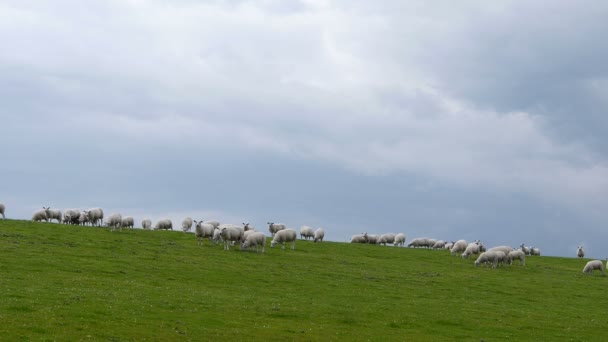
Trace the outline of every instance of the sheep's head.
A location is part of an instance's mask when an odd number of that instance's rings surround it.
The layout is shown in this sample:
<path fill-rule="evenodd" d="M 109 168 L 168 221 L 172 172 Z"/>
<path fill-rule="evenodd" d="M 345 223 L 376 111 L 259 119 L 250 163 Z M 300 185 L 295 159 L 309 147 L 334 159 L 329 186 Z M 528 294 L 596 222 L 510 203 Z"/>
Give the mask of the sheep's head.
<path fill-rule="evenodd" d="M 275 247 L 278 242 L 274 240 L 271 242 L 271 247 Z"/>

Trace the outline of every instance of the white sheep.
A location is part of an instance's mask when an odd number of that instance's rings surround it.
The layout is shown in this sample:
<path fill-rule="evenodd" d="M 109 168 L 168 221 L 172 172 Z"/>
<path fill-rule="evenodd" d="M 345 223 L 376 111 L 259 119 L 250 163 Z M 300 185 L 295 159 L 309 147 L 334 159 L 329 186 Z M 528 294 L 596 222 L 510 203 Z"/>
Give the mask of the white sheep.
<path fill-rule="evenodd" d="M 46 211 L 47 210 L 42 209 L 37 211 L 32 215 L 32 221 L 34 221 L 38 222 L 43 221 L 43 220 L 48 222 L 48 217 Z"/>
<path fill-rule="evenodd" d="M 525 254 L 526 255 L 530 255 L 531 253 L 531 249 L 528 247 L 524 245 L 526 244 L 522 243 L 520 246 L 520 248 Z"/>
<path fill-rule="evenodd" d="M 455 243 L 456 242 L 452 241 L 450 242 L 446 242 L 444 246 L 444 249 L 451 250 L 453 247 Z"/>
<path fill-rule="evenodd" d="M 87 214 L 85 212 L 81 212 L 78 219 L 78 224 L 81 225 L 85 225 L 90 222 L 89 221 Z"/>
<path fill-rule="evenodd" d="M 202 221 L 198 221 L 194 220 L 196 224 L 195 229 L 195 234 L 198 241 L 199 246 L 200 245 L 204 243 L 204 238 L 209 238 L 210 242 L 211 245 L 213 237 L 215 229 L 215 228 L 212 224 L 206 223 Z"/>
<path fill-rule="evenodd" d="M 482 263 L 488 264 L 492 264 L 492 268 L 496 268 L 499 262 L 507 263 L 508 259 L 507 255 L 502 251 L 497 250 L 493 251 L 489 250 L 488 251 L 481 253 L 478 257 L 474 264 L 477 266 Z"/>
<path fill-rule="evenodd" d="M 79 224 L 78 220 L 81 214 L 80 210 L 76 209 L 66 209 L 64 212 L 64 218 L 63 222 L 66 224 Z"/>
<path fill-rule="evenodd" d="M 312 239 L 314 238 L 314 232 L 313 228 L 305 225 L 302 225 L 300 229 L 300 238 L 308 240 L 309 238 Z"/>
<path fill-rule="evenodd" d="M 493 247 L 487 250 L 490 251 L 501 251 L 507 255 L 512 251 L 515 250 L 515 249 L 509 246 L 506 246 L 502 245 L 504 246 L 499 246 Z"/>
<path fill-rule="evenodd" d="M 446 242 L 443 240 L 439 240 L 434 243 L 432 247 L 434 249 L 444 249 L 446 245 Z"/>
<path fill-rule="evenodd" d="M 93 208 L 83 211 L 87 214 L 88 220 L 92 225 L 96 225 L 101 226 L 104 218 L 104 213 L 102 209 L 100 208 Z"/>
<path fill-rule="evenodd" d="M 274 237 L 271 243 L 271 247 L 274 247 L 276 244 L 281 243 L 282 245 L 282 249 L 285 249 L 285 245 L 288 241 L 292 243 L 292 245 L 291 249 L 294 250 L 295 248 L 295 243 L 297 238 L 297 234 L 295 230 L 293 229 L 285 229 L 279 231 L 275 233 Z"/>
<path fill-rule="evenodd" d="M 182 226 L 182 231 L 184 232 L 188 232 L 192 228 L 193 222 L 192 218 L 191 217 L 187 217 L 183 219 L 181 224 Z"/>
<path fill-rule="evenodd" d="M 468 244 L 464 252 L 461 254 L 462 258 L 467 258 L 471 255 L 475 255 L 479 254 L 480 241 L 476 240 L 477 241 Z"/>
<path fill-rule="evenodd" d="M 211 241 L 213 244 L 220 243 L 222 240 L 221 234 L 221 230 L 215 226 L 213 236 Z"/>
<path fill-rule="evenodd" d="M 406 246 L 411 247 L 415 247 L 413 248 L 422 247 L 427 247 L 429 243 L 429 238 L 415 238 Z"/>
<path fill-rule="evenodd" d="M 48 221 L 52 221 L 53 219 L 57 220 L 58 224 L 62 222 L 62 215 L 63 217 L 61 210 L 53 210 L 49 207 L 43 207 L 43 208 L 46 212 L 48 220 Z"/>
<path fill-rule="evenodd" d="M 5 205 L 2 203 L 0 203 L 0 214 L 2 215 L 2 219 L 5 219 Z"/>
<path fill-rule="evenodd" d="M 353 235 L 350 242 L 353 243 L 367 243 L 368 241 L 368 236 L 365 232 L 363 235 L 363 233 L 361 234 Z"/>
<path fill-rule="evenodd" d="M 130 216 L 126 216 L 122 218 L 121 225 L 123 227 L 132 229 L 133 227 L 134 229 L 134 218 Z"/>
<path fill-rule="evenodd" d="M 141 221 L 141 225 L 143 229 L 147 230 L 151 229 L 152 225 L 152 221 L 150 219 L 146 218 L 145 219 Z"/>
<path fill-rule="evenodd" d="M 453 255 L 464 252 L 466 249 L 468 245 L 467 241 L 465 240 L 459 240 L 455 242 L 450 250 L 452 255 Z"/>
<path fill-rule="evenodd" d="M 526 255 L 524 251 L 522 250 L 515 250 L 508 253 L 509 263 L 510 264 L 512 264 L 512 261 L 515 259 L 519 259 L 522 266 L 525 266 L 525 261 Z"/>
<path fill-rule="evenodd" d="M 372 234 L 368 234 L 366 235 L 367 239 L 367 243 L 370 244 L 378 244 L 379 238 L 380 240 L 380 235 Z"/>
<path fill-rule="evenodd" d="M 216 229 L 217 228 L 220 226 L 220 222 L 215 220 L 207 220 L 209 221 L 205 221 L 203 222 L 209 224 L 213 225 Z"/>
<path fill-rule="evenodd" d="M 251 246 L 255 246 L 256 250 L 256 253 L 258 253 L 258 246 L 261 245 L 262 247 L 262 253 L 265 253 L 266 240 L 266 236 L 262 233 L 253 231 L 245 237 L 245 239 L 241 246 L 241 249 L 246 249 Z M 246 232 L 247 233 L 250 231 Z"/>
<path fill-rule="evenodd" d="M 603 275 L 605 275 L 603 262 L 599 260 L 592 260 L 587 263 L 584 268 L 582 272 L 586 274 L 591 274 L 593 270 L 600 270 Z"/>
<path fill-rule="evenodd" d="M 314 242 L 322 242 L 324 238 L 324 230 L 323 228 L 319 228 L 315 231 L 314 236 Z"/>
<path fill-rule="evenodd" d="M 114 213 L 107 217 L 105 222 L 106 226 L 111 228 L 112 232 L 116 229 L 118 229 L 122 230 L 122 215 L 119 213 Z"/>
<path fill-rule="evenodd" d="M 395 240 L 395 234 L 389 233 L 385 233 L 387 234 L 382 234 L 378 240 L 377 243 L 386 246 L 386 244 L 394 244 Z"/>
<path fill-rule="evenodd" d="M 248 231 L 256 231 L 255 227 L 253 226 L 249 223 L 243 223 L 243 229 L 245 232 Z"/>
<path fill-rule="evenodd" d="M 162 219 L 158 221 L 157 222 L 154 228 L 156 230 L 163 229 L 167 230 L 171 230 L 173 229 L 172 225 L 172 221 L 169 219 Z"/>
<path fill-rule="evenodd" d="M 405 244 L 406 238 L 405 234 L 401 233 L 399 233 L 395 235 L 394 242 L 394 246 L 402 246 L 402 248 Z"/>
<path fill-rule="evenodd" d="M 540 256 L 541 254 L 540 249 L 537 247 L 532 246 L 530 247 L 531 255 L 532 256 Z"/>
<path fill-rule="evenodd" d="M 586 255 L 585 254 L 584 250 L 582 246 L 578 246 L 577 249 L 577 256 L 578 258 L 582 258 Z"/>
<path fill-rule="evenodd" d="M 279 223 L 267 222 L 267 223 L 269 226 L 269 232 L 270 232 L 273 237 L 278 231 L 286 229 L 286 226 L 283 224 Z"/>
<path fill-rule="evenodd" d="M 241 227 L 236 226 L 232 225 L 220 225 L 221 236 L 224 242 L 224 250 L 229 250 L 229 246 L 231 242 L 238 243 L 243 241 L 244 231 Z"/>

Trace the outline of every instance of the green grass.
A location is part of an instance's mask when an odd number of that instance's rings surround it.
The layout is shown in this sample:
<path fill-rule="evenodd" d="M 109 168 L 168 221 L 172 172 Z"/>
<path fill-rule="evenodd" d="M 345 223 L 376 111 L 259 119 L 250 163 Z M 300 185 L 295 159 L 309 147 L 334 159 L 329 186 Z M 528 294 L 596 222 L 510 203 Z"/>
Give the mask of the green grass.
<path fill-rule="evenodd" d="M 138 230 L 114 232 L 105 229 L 7 220 L 0 223 L 0 341 L 66 340 L 267 340 L 476 341 L 531 340 L 554 341 L 601 341 L 607 339 L 608 277 L 580 273 L 586 260 L 551 257 L 528 257 L 526 268 L 516 265 L 497 269 L 475 268 L 472 261 L 450 256 L 447 251 L 399 248 L 326 242 L 318 244 L 298 240 L 295 251 L 268 248 L 265 255 L 233 249 L 227 252 L 218 246 L 197 246 L 193 235 L 176 232 Z"/>

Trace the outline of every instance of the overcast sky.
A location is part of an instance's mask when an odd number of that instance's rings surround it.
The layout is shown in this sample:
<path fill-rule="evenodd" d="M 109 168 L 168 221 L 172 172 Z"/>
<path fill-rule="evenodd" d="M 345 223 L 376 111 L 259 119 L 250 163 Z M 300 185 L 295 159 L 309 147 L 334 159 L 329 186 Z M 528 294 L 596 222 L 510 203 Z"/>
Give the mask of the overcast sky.
<path fill-rule="evenodd" d="M 0 196 L 9 218 L 29 218 L 34 210 L 47 205 L 61 209 L 98 207 L 140 219 L 170 217 L 177 226 L 184 216 L 233 223 L 250 222 L 267 233 L 267 221 L 282 222 L 297 229 L 302 225 L 325 228 L 327 240 L 346 241 L 355 233 L 404 232 L 408 239 L 425 236 L 448 240 L 480 239 L 488 245 L 535 245 L 546 255 L 575 256 L 577 245 L 584 244 L 589 257 L 608 257 L 608 123 L 608 3 L 604 1 L 330 1 L 312 0 L 290 1 L 67 1 L 5 0 L 0 3 Z"/>

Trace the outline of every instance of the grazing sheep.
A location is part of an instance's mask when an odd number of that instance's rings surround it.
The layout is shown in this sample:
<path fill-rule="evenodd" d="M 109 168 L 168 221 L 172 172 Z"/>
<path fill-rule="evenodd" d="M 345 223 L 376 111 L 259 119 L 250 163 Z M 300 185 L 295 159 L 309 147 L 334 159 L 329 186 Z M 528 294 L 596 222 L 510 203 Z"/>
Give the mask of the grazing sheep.
<path fill-rule="evenodd" d="M 188 232 L 192 228 L 193 222 L 192 218 L 191 217 L 187 217 L 182 220 L 182 231 L 184 232 Z"/>
<path fill-rule="evenodd" d="M 582 246 L 578 246 L 577 249 L 577 256 L 578 258 L 582 258 L 586 255 L 585 254 L 584 250 Z"/>
<path fill-rule="evenodd" d="M 530 246 L 531 256 L 540 256 L 541 254 L 540 249 L 537 247 L 532 246 L 531 248 Z"/>
<path fill-rule="evenodd" d="M 603 275 L 605 275 L 603 262 L 599 260 L 592 260 L 587 263 L 584 268 L 582 272 L 586 274 L 591 274 L 593 270 L 600 270 Z"/>
<path fill-rule="evenodd" d="M 475 255 L 479 254 L 480 241 L 476 240 L 477 241 L 468 244 L 464 252 L 461 254 L 462 258 L 468 258 L 469 256 L 474 254 Z"/>
<path fill-rule="evenodd" d="M 284 224 L 269 222 L 267 222 L 269 226 L 269 230 L 272 236 L 274 236 L 278 231 L 286 229 L 286 227 Z"/>
<path fill-rule="evenodd" d="M 121 226 L 127 228 L 133 229 L 134 227 L 134 218 L 130 216 L 127 216 L 122 218 Z"/>
<path fill-rule="evenodd" d="M 378 244 L 379 238 L 380 240 L 380 235 L 371 234 L 370 236 L 368 233 L 367 238 L 367 243 L 370 244 Z"/>
<path fill-rule="evenodd" d="M 43 210 L 45 210 L 47 215 L 47 219 L 49 222 L 53 220 L 53 219 L 57 220 L 58 224 L 62 222 L 62 212 L 59 210 L 51 210 L 50 207 L 43 207 Z"/>
<path fill-rule="evenodd" d="M 444 249 L 446 244 L 447 243 L 443 240 L 439 240 L 435 242 L 431 248 L 436 249 Z"/>
<path fill-rule="evenodd" d="M 5 205 L 2 203 L 0 203 L 0 214 L 2 215 L 2 219 L 5 219 Z"/>
<path fill-rule="evenodd" d="M 465 240 L 457 240 L 453 245 L 451 249 L 451 254 L 453 255 L 464 252 L 466 249 L 468 245 L 467 241 Z"/>
<path fill-rule="evenodd" d="M 255 246 L 256 250 L 256 253 L 258 253 L 258 246 L 261 245 L 262 247 L 262 253 L 265 253 L 266 237 L 263 233 L 259 232 L 253 232 L 251 233 L 246 236 L 244 241 L 241 246 L 241 249 L 246 249 L 251 246 Z"/>
<path fill-rule="evenodd" d="M 520 248 L 525 254 L 526 255 L 530 255 L 531 251 L 529 247 L 525 246 L 525 245 L 523 242 L 520 246 Z"/>
<path fill-rule="evenodd" d="M 210 241 L 210 245 L 212 243 L 213 235 L 214 235 L 215 227 L 211 224 L 207 223 L 203 223 L 203 221 L 198 221 L 194 220 L 195 224 L 196 222 L 195 231 L 196 237 L 198 241 L 198 244 L 201 245 L 204 243 L 204 238 L 208 237 Z"/>
<path fill-rule="evenodd" d="M 395 234 L 389 233 L 385 234 L 382 234 L 379 239 L 378 238 L 377 244 L 381 244 L 385 246 L 387 245 L 385 244 L 394 244 L 395 240 Z"/>
<path fill-rule="evenodd" d="M 142 220 L 141 224 L 142 228 L 147 230 L 151 229 L 152 225 L 152 224 L 151 220 L 146 218 L 147 219 Z"/>
<path fill-rule="evenodd" d="M 44 221 L 48 222 L 48 217 L 46 211 L 47 210 L 42 209 L 37 211 L 32 215 L 32 221 L 34 221 L 39 222 L 44 220 Z"/>
<path fill-rule="evenodd" d="M 405 234 L 401 233 L 399 233 L 395 235 L 394 242 L 394 246 L 402 246 L 402 248 L 405 244 L 406 238 Z"/>
<path fill-rule="evenodd" d="M 488 251 L 481 253 L 478 257 L 474 264 L 477 266 L 483 263 L 488 264 L 492 264 L 492 268 L 496 268 L 499 262 L 507 263 L 508 259 L 507 255 L 502 251 L 497 250 L 495 251 L 488 250 Z"/>
<path fill-rule="evenodd" d="M 232 225 L 221 225 L 219 229 L 220 229 L 222 238 L 224 242 L 224 250 L 229 250 L 229 246 L 231 242 L 238 243 L 243 241 L 244 231 L 241 227 L 237 227 Z"/>
<path fill-rule="evenodd" d="M 66 209 L 64 212 L 64 218 L 63 222 L 66 224 L 72 224 L 74 225 L 79 224 L 78 220 L 79 220 L 81 212 L 77 209 Z"/>
<path fill-rule="evenodd" d="M 512 261 L 515 259 L 519 259 L 522 266 L 525 266 L 525 261 L 526 255 L 524 251 L 522 250 L 515 250 L 508 253 L 509 263 L 510 264 L 512 264 Z"/>
<path fill-rule="evenodd" d="M 509 246 L 497 246 L 491 248 L 487 250 L 490 251 L 501 251 L 505 253 L 505 255 L 508 255 L 511 251 L 515 250 L 515 249 Z"/>
<path fill-rule="evenodd" d="M 168 230 L 172 230 L 172 221 L 169 219 L 162 219 L 158 221 L 157 222 L 154 228 L 156 230 L 163 229 Z"/>
<path fill-rule="evenodd" d="M 368 241 L 368 236 L 365 232 L 364 234 L 358 234 L 351 237 L 351 243 L 367 243 Z"/>
<path fill-rule="evenodd" d="M 411 247 L 415 247 L 413 248 L 422 247 L 428 247 L 429 245 L 429 240 L 432 240 L 428 238 L 415 238 L 406 246 Z M 432 245 L 431 243 L 431 246 L 434 245 L 434 241 Z"/>
<path fill-rule="evenodd" d="M 85 224 L 90 223 L 87 214 L 85 212 L 81 212 L 81 213 L 78 219 L 78 224 L 81 225 L 87 225 Z"/>
<path fill-rule="evenodd" d="M 285 229 L 277 232 L 276 233 L 271 243 L 271 247 L 274 247 L 276 244 L 281 243 L 282 245 L 282 249 L 285 249 L 285 245 L 287 242 L 291 242 L 292 244 L 291 250 L 295 250 L 295 243 L 297 238 L 297 234 L 295 230 L 293 229 Z"/>
<path fill-rule="evenodd" d="M 314 236 L 314 242 L 322 242 L 324 238 L 324 230 L 323 228 L 319 228 L 315 231 Z"/>
<path fill-rule="evenodd" d="M 305 239 L 308 240 L 309 238 L 312 239 L 314 238 L 314 232 L 313 228 L 305 225 L 302 225 L 300 229 L 300 235 L 301 239 Z"/>
<path fill-rule="evenodd" d="M 104 214 L 102 209 L 100 208 L 92 208 L 85 211 L 84 211 L 87 216 L 88 220 L 93 226 L 96 225 L 101 226 L 104 218 Z"/>
<path fill-rule="evenodd" d="M 113 231 L 118 228 L 118 229 L 122 230 L 122 215 L 118 213 L 114 213 L 107 217 L 105 222 L 106 226 L 111 228 L 112 232 Z"/>
<path fill-rule="evenodd" d="M 444 249 L 451 250 L 453 247 L 455 243 L 456 242 L 452 241 L 450 242 L 446 242 L 444 246 Z"/>

